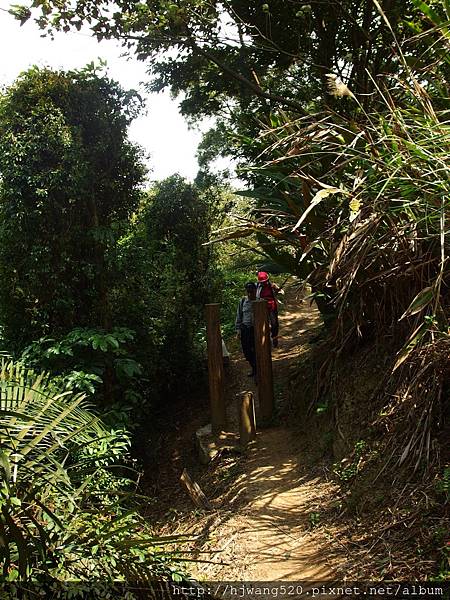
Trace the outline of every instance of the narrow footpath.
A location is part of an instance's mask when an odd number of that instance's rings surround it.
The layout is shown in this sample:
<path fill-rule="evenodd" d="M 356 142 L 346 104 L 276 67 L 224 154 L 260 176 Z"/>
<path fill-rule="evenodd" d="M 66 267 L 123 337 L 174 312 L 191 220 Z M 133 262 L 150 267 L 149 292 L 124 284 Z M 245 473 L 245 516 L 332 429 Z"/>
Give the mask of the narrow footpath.
<path fill-rule="evenodd" d="M 320 322 L 318 312 L 308 303 L 297 299 L 293 291 L 287 295 L 280 319 L 280 345 L 273 353 L 274 382 L 276 402 L 275 426 L 258 431 L 256 441 L 239 461 L 237 477 L 231 478 L 228 490 L 212 502 L 215 511 L 203 521 L 203 533 L 206 533 L 200 558 L 208 562 L 195 565 L 193 574 L 201 580 L 230 581 L 313 581 L 334 579 L 344 561 L 344 552 L 336 551 L 336 544 L 329 543 L 338 533 L 319 527 L 320 515 L 327 510 L 334 486 L 323 473 L 312 473 L 305 464 L 295 425 L 289 421 L 289 373 L 303 352 L 307 351 L 309 340 L 316 335 Z M 230 422 L 236 422 L 235 413 L 240 393 L 247 390 L 253 391 L 257 400 L 257 390 L 246 375 L 248 368 L 236 344 L 232 349 L 229 382 L 227 391 Z M 202 533 L 201 522 L 191 528 L 192 532 Z"/>

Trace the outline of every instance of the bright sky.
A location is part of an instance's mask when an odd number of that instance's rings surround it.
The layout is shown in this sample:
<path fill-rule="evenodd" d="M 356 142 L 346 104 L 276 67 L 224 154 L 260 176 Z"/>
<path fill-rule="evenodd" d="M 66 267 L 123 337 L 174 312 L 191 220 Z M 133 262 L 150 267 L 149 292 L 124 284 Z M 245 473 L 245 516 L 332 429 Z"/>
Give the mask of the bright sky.
<path fill-rule="evenodd" d="M 195 177 L 198 167 L 195 154 L 202 135 L 199 130 L 189 130 L 185 122 L 178 111 L 177 102 L 171 99 L 169 93 L 147 94 L 140 83 L 148 80 L 145 68 L 145 64 L 134 59 L 130 60 L 120 56 L 123 51 L 119 44 L 113 40 L 99 43 L 88 35 L 80 33 L 57 34 L 54 40 L 41 37 L 41 32 L 33 22 L 28 22 L 23 26 L 4 10 L 0 10 L 0 84 L 9 84 L 23 71 L 32 65 L 47 66 L 57 69 L 72 69 L 82 67 L 100 57 L 107 61 L 109 76 L 118 81 L 125 89 L 137 89 L 146 100 L 147 113 L 137 119 L 130 128 L 130 138 L 143 146 L 150 155 L 151 178 L 158 180 L 177 172 L 191 180 Z M 0 8 L 7 9 L 11 2 L 0 0 Z M 204 123 L 203 130 L 208 129 L 208 123 Z"/>

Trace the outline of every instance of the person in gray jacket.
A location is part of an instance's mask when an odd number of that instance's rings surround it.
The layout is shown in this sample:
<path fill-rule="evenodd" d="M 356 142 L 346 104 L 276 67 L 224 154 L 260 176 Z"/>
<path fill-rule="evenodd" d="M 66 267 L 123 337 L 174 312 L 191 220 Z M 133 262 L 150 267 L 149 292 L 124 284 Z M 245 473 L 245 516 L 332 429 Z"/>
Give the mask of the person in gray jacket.
<path fill-rule="evenodd" d="M 240 339 L 244 356 L 251 366 L 251 370 L 247 375 L 256 377 L 256 359 L 253 316 L 253 310 L 252 303 L 256 298 L 256 284 L 252 282 L 247 282 L 245 288 L 248 296 L 241 298 L 237 310 L 235 326 L 237 335 Z"/>

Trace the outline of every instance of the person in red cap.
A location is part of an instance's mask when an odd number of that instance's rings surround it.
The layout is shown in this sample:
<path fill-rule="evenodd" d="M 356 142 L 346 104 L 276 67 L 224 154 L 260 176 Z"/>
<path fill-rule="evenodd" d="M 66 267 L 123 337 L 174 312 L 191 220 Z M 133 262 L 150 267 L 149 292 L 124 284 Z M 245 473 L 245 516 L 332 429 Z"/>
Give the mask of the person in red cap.
<path fill-rule="evenodd" d="M 267 301 L 272 342 L 274 348 L 278 347 L 278 334 L 279 330 L 278 311 L 278 304 L 275 295 L 281 289 L 275 284 L 270 282 L 269 276 L 267 272 L 261 271 L 257 274 L 258 281 L 256 291 L 256 297 L 259 299 L 263 299 Z"/>

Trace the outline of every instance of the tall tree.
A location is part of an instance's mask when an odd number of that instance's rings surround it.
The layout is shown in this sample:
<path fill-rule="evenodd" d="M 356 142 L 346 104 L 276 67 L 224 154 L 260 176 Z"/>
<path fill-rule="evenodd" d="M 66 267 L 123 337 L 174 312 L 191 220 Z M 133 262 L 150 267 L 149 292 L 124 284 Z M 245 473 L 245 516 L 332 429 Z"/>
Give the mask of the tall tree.
<path fill-rule="evenodd" d="M 123 322 L 137 332 L 139 354 L 138 359 L 151 379 L 154 390 L 158 389 L 166 399 L 170 393 L 186 390 L 186 377 L 192 377 L 194 370 L 198 368 L 198 342 L 203 323 L 203 305 L 210 300 L 214 291 L 213 256 L 211 246 L 203 245 L 208 241 L 217 200 L 214 190 L 200 188 L 183 180 L 180 176 L 175 175 L 156 184 L 144 198 L 134 216 L 131 227 L 119 246 L 120 274 L 124 282 L 115 299 L 115 311 L 125 316 Z"/>
<path fill-rule="evenodd" d="M 93 68 L 66 73 L 34 68 L 22 75 L 0 98 L 0 270 L 2 282 L 0 293 L 0 320 L 7 346 L 19 348 L 47 332 L 57 335 L 77 326 L 111 327 L 108 292 L 110 273 L 108 255 L 119 223 L 128 217 L 139 201 L 141 185 L 145 172 L 141 159 L 141 150 L 127 141 L 127 127 L 139 108 L 140 101 L 135 94 L 123 90 L 114 82 L 97 74 Z"/>

